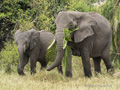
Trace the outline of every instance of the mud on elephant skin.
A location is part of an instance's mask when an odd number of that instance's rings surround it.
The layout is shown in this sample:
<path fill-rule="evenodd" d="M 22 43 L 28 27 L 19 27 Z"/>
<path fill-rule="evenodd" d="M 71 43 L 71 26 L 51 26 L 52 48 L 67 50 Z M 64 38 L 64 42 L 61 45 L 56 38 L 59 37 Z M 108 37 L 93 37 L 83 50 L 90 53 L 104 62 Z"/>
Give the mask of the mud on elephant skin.
<path fill-rule="evenodd" d="M 94 62 L 95 73 L 96 72 L 101 72 L 100 65 L 101 60 L 102 58 L 104 62 L 108 71 L 111 70 L 113 71 L 114 70 L 110 60 L 109 54 L 110 50 L 110 47 L 112 39 L 112 32 L 109 21 L 105 18 L 99 14 L 95 12 L 87 12 L 89 13 L 84 12 L 72 11 L 69 12 L 65 11 L 61 11 L 63 12 L 59 12 L 58 16 L 57 16 L 55 21 L 56 25 L 56 32 L 55 36 L 57 44 L 57 55 L 55 60 L 52 65 L 47 68 L 48 71 L 52 70 L 54 68 L 59 65 L 59 64 L 62 60 L 64 55 L 63 43 L 64 35 L 64 31 L 63 33 L 64 28 L 67 29 L 71 30 L 71 28 L 78 27 L 78 30 L 74 31 L 71 37 L 72 38 L 72 42 L 70 42 L 72 46 L 71 48 L 73 52 L 74 49 L 74 54 L 82 57 L 82 60 L 84 71 L 85 76 L 89 77 L 93 76 L 92 75 L 91 71 L 90 58 L 93 58 Z M 71 57 L 68 62 L 69 62 L 68 68 L 67 66 L 66 76 L 71 77 L 72 73 Z"/>
<path fill-rule="evenodd" d="M 51 32 L 43 30 L 41 31 L 37 31 L 33 29 L 31 29 L 31 30 L 23 32 L 22 32 L 19 30 L 16 31 L 15 36 L 15 42 L 18 47 L 19 58 L 20 60 L 17 70 L 18 70 L 19 75 L 25 75 L 23 71 L 26 64 L 27 64 L 30 58 L 30 62 L 31 74 L 32 74 L 36 72 L 35 67 L 36 69 L 36 64 L 37 60 L 39 63 L 40 61 L 41 67 L 42 68 L 47 66 L 46 58 L 45 57 L 47 48 L 52 40 L 54 39 L 54 35 Z M 58 71 L 62 73 L 62 70 L 58 68 Z"/>

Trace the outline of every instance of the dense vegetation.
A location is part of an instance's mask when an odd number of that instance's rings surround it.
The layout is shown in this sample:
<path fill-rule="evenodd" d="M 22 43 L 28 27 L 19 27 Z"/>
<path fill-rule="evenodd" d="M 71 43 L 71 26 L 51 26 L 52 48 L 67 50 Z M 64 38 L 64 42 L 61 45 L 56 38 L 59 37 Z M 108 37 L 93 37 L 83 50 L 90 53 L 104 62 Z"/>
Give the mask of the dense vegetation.
<path fill-rule="evenodd" d="M 112 30 L 113 30 L 113 38 L 111 48 L 110 56 L 115 69 L 115 72 L 120 72 L 120 0 L 106 0 L 106 2 L 102 6 L 99 1 L 104 1 L 102 0 L 0 0 L 0 90 L 119 90 L 120 86 L 120 74 L 119 77 L 115 77 L 115 74 L 109 74 L 106 72 L 106 68 L 103 61 L 101 63 L 101 67 L 102 74 L 97 74 L 99 75 L 95 76 L 94 68 L 94 64 L 92 60 L 90 60 L 93 77 L 89 78 L 84 77 L 82 62 L 80 57 L 77 57 L 73 56 L 72 59 L 72 66 L 73 77 L 71 78 L 66 78 L 65 75 L 62 75 L 57 72 L 57 69 L 55 69 L 50 72 L 49 72 L 45 70 L 40 70 L 40 65 L 41 64 L 37 63 L 37 69 L 36 67 L 37 73 L 34 75 L 30 75 L 30 71 L 29 64 L 25 67 L 24 72 L 25 70 L 26 76 L 24 77 L 20 77 L 17 72 L 17 67 L 19 60 L 18 52 L 17 51 L 17 47 L 14 42 L 14 34 L 16 30 L 20 29 L 23 31 L 29 30 L 30 28 L 34 28 L 37 30 L 42 30 L 44 29 L 53 32 L 54 34 L 56 29 L 54 21 L 59 11 L 71 11 L 75 10 L 83 12 L 87 12 L 94 11 L 100 13 L 110 21 Z M 98 3 L 93 5 L 94 2 L 98 2 Z M 52 56 L 50 58 L 54 56 L 52 54 Z"/>
<path fill-rule="evenodd" d="M 13 67 L 16 67 L 19 60 L 17 50 L 16 44 L 15 46 L 14 41 L 14 34 L 16 30 L 20 29 L 23 31 L 29 30 L 30 28 L 34 28 L 37 30 L 48 30 L 54 33 L 56 29 L 54 21 L 58 13 L 59 12 L 64 10 L 65 11 L 71 11 L 75 10 L 83 12 L 87 12 L 94 11 L 99 13 L 106 17 L 111 23 L 111 26 L 113 30 L 113 38 L 111 50 L 111 58 L 112 62 L 116 68 L 120 67 L 120 23 L 120 10 L 119 12 L 120 7 L 119 0 L 106 0 L 106 3 L 100 6 L 99 4 L 96 6 L 93 5 L 94 2 L 99 2 L 99 0 L 0 0 L 0 70 L 4 69 L 6 71 L 15 71 L 17 70 Z"/>

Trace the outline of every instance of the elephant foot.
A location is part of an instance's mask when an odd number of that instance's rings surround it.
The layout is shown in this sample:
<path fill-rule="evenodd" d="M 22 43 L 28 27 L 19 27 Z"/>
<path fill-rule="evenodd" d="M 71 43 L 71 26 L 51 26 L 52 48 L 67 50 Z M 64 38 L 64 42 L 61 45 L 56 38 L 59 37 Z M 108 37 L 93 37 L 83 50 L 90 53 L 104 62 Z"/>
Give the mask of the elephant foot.
<path fill-rule="evenodd" d="M 18 75 L 25 76 L 25 75 L 26 74 L 22 73 Z"/>
<path fill-rule="evenodd" d="M 41 67 L 40 70 L 45 70 L 47 68 L 45 67 Z"/>
<path fill-rule="evenodd" d="M 32 70 L 34 71 L 31 71 L 31 75 L 36 73 L 36 70 Z"/>
<path fill-rule="evenodd" d="M 90 78 L 93 76 L 91 75 L 85 75 L 85 77 Z"/>
<path fill-rule="evenodd" d="M 63 75 L 63 71 L 59 70 L 61 71 L 58 70 L 58 74 L 59 73 Z"/>
<path fill-rule="evenodd" d="M 85 77 L 89 77 L 88 78 L 92 77 L 91 69 L 87 67 L 88 68 L 84 67 L 84 73 Z"/>
<path fill-rule="evenodd" d="M 18 68 L 18 74 L 22 76 L 25 76 L 24 72 Z"/>
<path fill-rule="evenodd" d="M 43 70 L 44 68 L 45 67 L 41 67 L 40 70 Z"/>
<path fill-rule="evenodd" d="M 85 77 L 89 77 L 88 78 L 92 77 L 92 73 L 91 72 L 87 73 L 89 72 L 86 73 L 85 71 Z"/>
<path fill-rule="evenodd" d="M 98 75 L 102 73 L 99 71 L 95 71 L 95 76 L 97 76 Z"/>
<path fill-rule="evenodd" d="M 61 65 L 57 67 L 58 71 L 58 73 L 64 74 L 63 73 L 62 66 Z"/>
<path fill-rule="evenodd" d="M 109 68 L 107 71 L 108 73 L 112 75 L 114 72 L 114 68 L 112 67 L 113 68 Z"/>
<path fill-rule="evenodd" d="M 66 77 L 68 77 L 72 78 L 72 73 L 68 71 L 65 73 Z"/>

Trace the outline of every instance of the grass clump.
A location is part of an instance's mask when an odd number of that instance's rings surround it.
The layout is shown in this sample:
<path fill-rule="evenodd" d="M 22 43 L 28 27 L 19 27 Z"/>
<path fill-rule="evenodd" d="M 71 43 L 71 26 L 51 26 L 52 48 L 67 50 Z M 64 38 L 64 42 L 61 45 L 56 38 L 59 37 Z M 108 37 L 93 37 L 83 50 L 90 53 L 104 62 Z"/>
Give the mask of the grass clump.
<path fill-rule="evenodd" d="M 17 74 L 19 73 L 16 72 L 9 75 L 4 73 L 0 71 L 0 90 L 104 90 L 119 90 L 120 86 L 119 87 L 120 82 L 120 78 L 114 77 L 110 75 L 106 72 L 106 68 L 102 60 L 101 64 L 102 68 L 101 66 L 102 73 L 97 76 L 95 76 L 93 72 L 93 75 L 91 78 L 88 78 L 84 77 L 84 75 L 82 63 L 81 59 L 78 57 L 73 57 L 73 63 L 72 61 L 73 70 L 72 68 L 73 73 L 73 77 L 72 78 L 68 78 L 62 75 L 57 72 L 57 69 L 55 69 L 50 72 L 49 72 L 45 70 L 41 70 L 40 72 L 40 65 L 38 62 L 36 69 L 37 69 L 37 73 L 34 75 L 30 75 L 29 71 L 25 72 L 28 73 L 27 76 L 22 77 Z M 93 71 L 94 72 L 94 66 L 92 60 L 91 61 L 92 73 Z M 118 70 L 117 68 L 115 72 L 120 72 L 119 68 Z"/>

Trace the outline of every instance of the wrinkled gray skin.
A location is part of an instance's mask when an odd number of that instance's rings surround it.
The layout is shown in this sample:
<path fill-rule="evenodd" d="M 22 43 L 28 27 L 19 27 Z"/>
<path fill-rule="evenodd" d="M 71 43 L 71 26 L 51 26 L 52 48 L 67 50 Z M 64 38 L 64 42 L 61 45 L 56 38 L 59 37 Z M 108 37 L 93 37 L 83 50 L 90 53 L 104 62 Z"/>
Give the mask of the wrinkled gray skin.
<path fill-rule="evenodd" d="M 52 40 L 54 39 L 54 35 L 51 32 L 43 30 L 41 31 L 37 31 L 33 29 L 31 29 L 31 30 L 23 32 L 22 32 L 19 30 L 16 31 L 15 36 L 15 42 L 18 47 L 19 58 L 20 60 L 17 70 L 18 70 L 19 75 L 25 75 L 23 71 L 24 70 L 24 66 L 28 63 L 30 57 L 30 61 L 31 73 L 32 74 L 36 72 L 35 67 L 36 69 L 36 62 L 39 61 L 41 65 L 41 70 L 44 66 L 45 68 L 47 64 L 45 57 L 47 48 Z M 62 73 L 62 67 L 60 66 L 58 66 L 58 71 Z"/>
<path fill-rule="evenodd" d="M 56 26 L 56 32 L 55 36 L 57 43 L 57 55 L 55 60 L 51 66 L 47 68 L 48 71 L 52 70 L 54 68 L 59 65 L 64 55 L 63 44 L 64 33 L 63 30 L 65 28 L 70 30 L 73 28 L 78 27 L 78 30 L 73 32 L 71 36 L 72 40 L 72 42 L 68 42 L 68 45 L 71 47 L 73 55 L 80 56 L 82 57 L 82 60 L 84 71 L 85 76 L 91 77 L 92 76 L 91 69 L 90 61 L 90 57 L 93 58 L 94 62 L 94 67 L 96 72 L 101 72 L 100 66 L 100 62 L 102 58 L 106 66 L 107 70 L 114 70 L 110 60 L 109 54 L 111 42 L 112 40 L 112 30 L 111 30 L 109 21 L 99 14 L 94 12 L 85 13 L 83 12 L 73 11 L 69 12 L 63 11 L 61 12 L 60 12 L 56 18 L 56 22 L 55 20 Z M 71 77 L 72 75 L 71 58 L 70 56 L 69 63 L 69 64 L 67 68 L 66 76 Z M 69 55 L 71 56 L 71 52 Z"/>

